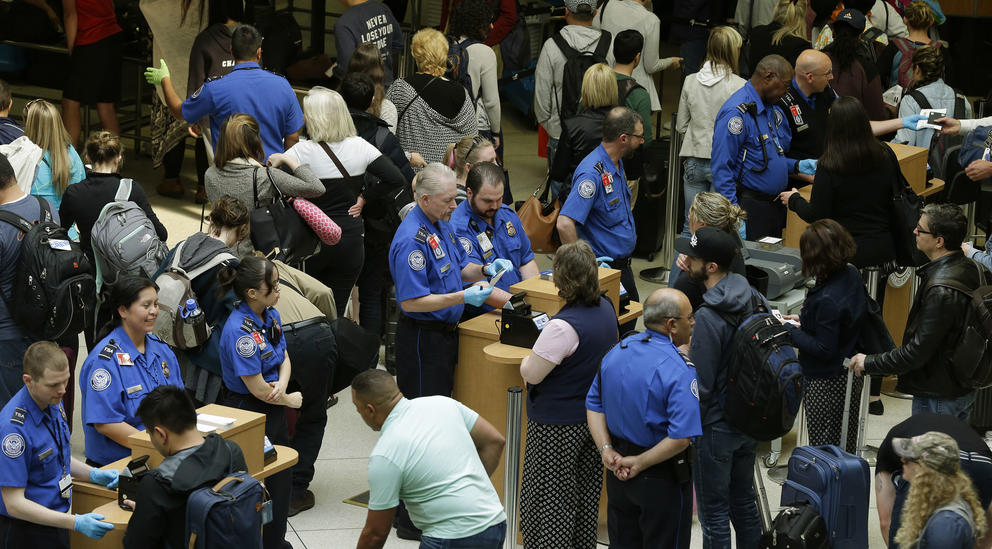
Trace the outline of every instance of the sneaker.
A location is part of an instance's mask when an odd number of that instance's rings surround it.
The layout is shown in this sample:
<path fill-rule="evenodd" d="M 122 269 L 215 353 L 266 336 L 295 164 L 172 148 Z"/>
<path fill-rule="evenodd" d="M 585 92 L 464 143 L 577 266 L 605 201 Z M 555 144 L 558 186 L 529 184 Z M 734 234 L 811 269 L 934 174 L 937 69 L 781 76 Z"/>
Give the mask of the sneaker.
<path fill-rule="evenodd" d="M 333 395 L 327 398 L 326 407 L 328 409 L 333 406 L 337 404 L 339 399 L 336 395 Z"/>
<path fill-rule="evenodd" d="M 313 492 L 307 489 L 302 497 L 296 499 L 292 499 L 289 503 L 288 517 L 292 517 L 315 506 L 315 496 Z"/>
<path fill-rule="evenodd" d="M 879 416 L 884 414 L 884 406 L 881 400 L 878 400 L 869 402 L 868 410 L 870 415 L 879 415 Z"/>

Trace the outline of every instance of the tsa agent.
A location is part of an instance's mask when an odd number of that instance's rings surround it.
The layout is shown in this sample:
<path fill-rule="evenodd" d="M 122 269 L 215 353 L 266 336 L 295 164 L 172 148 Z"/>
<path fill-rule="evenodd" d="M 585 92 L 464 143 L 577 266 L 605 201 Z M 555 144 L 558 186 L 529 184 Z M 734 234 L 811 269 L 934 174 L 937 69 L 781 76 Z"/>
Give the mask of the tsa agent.
<path fill-rule="evenodd" d="M 98 539 L 113 528 L 112 524 L 102 521 L 103 515 L 92 513 L 70 513 L 73 480 L 86 480 L 114 489 L 117 485 L 119 471 L 94 469 L 71 456 L 69 428 L 61 402 L 70 376 L 68 361 L 62 349 L 51 341 L 33 343 L 24 354 L 24 385 L 0 411 L 0 438 L 3 456 L 0 460 L 0 490 L 2 494 L 0 505 L 0 549 L 42 548 L 49 549 L 69 549 L 69 530 L 76 530 L 91 538 Z"/>
<path fill-rule="evenodd" d="M 274 307 L 280 296 L 279 274 L 275 265 L 266 258 L 250 256 L 242 259 L 237 266 L 224 266 L 218 274 L 223 291 L 232 290 L 239 302 L 226 321 L 220 340 L 220 357 L 224 384 L 228 392 L 225 404 L 232 407 L 261 413 L 266 416 L 265 433 L 272 445 L 290 445 L 284 407 L 301 408 L 303 395 L 299 392 L 286 393 L 291 375 L 291 366 L 279 314 Z M 285 538 L 291 487 L 291 469 L 266 478 L 265 484 L 273 499 L 273 520 L 263 528 L 263 541 L 265 549 L 278 549 L 290 547 Z"/>
<path fill-rule="evenodd" d="M 94 347 L 84 362 L 79 375 L 83 415 L 86 463 L 90 465 L 101 466 L 131 455 L 127 437 L 145 429 L 136 412 L 143 397 L 158 385 L 168 384 L 184 387 L 177 359 L 171 348 L 152 333 L 159 310 L 156 285 L 148 277 L 124 276 L 111 288 L 109 304 L 114 315 L 108 326 L 113 328 Z"/>

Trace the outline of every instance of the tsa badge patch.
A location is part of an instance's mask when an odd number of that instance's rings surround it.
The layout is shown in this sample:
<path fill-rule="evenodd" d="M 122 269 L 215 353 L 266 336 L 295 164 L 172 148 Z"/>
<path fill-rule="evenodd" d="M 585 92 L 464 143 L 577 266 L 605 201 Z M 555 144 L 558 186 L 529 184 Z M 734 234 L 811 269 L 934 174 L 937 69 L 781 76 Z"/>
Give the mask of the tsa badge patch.
<path fill-rule="evenodd" d="M 583 180 L 579 185 L 578 192 L 581 197 L 587 199 L 592 198 L 595 193 L 596 184 L 591 180 Z"/>
<path fill-rule="evenodd" d="M 111 382 L 112 377 L 109 371 L 103 368 L 99 368 L 92 373 L 89 381 L 91 388 L 97 391 L 102 391 L 108 388 Z"/>
<path fill-rule="evenodd" d="M 459 237 L 459 241 L 464 250 L 466 254 L 471 254 L 472 250 L 472 242 L 466 237 Z"/>
<path fill-rule="evenodd" d="M 236 348 L 239 355 L 246 358 L 250 358 L 256 353 L 257 345 L 251 335 L 244 335 L 239 338 L 236 343 Z"/>
<path fill-rule="evenodd" d="M 23 437 L 18 433 L 12 433 L 5 436 L 2 441 L 2 452 L 8 457 L 12 459 L 16 459 L 23 455 L 26 445 Z"/>
<path fill-rule="evenodd" d="M 781 111 L 777 109 L 773 109 L 775 114 L 776 126 L 780 126 L 782 124 L 783 120 L 783 115 Z"/>
<path fill-rule="evenodd" d="M 728 122 L 728 129 L 730 133 L 734 135 L 738 135 L 742 133 L 744 124 L 742 117 L 738 116 L 733 116 Z"/>
<path fill-rule="evenodd" d="M 412 270 L 416 271 L 420 271 L 424 269 L 426 265 L 426 259 L 424 253 L 420 250 L 414 250 L 409 253 L 408 259 L 408 264 Z"/>
<path fill-rule="evenodd" d="M 698 388 L 698 384 L 697 379 L 693 379 L 691 382 L 690 388 L 691 392 L 697 399 L 698 401 L 699 397 Z"/>

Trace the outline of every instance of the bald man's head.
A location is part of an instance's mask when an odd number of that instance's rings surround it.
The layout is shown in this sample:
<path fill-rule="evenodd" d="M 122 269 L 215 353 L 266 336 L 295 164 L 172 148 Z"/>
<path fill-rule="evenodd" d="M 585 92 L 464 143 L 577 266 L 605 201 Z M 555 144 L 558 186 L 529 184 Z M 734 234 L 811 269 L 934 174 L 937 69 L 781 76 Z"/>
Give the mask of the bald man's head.
<path fill-rule="evenodd" d="M 757 65 L 750 81 L 757 91 L 766 105 L 772 105 L 784 96 L 793 77 L 793 70 L 791 64 L 782 56 L 774 54 L 762 58 Z"/>
<path fill-rule="evenodd" d="M 646 327 L 669 336 L 674 344 L 678 346 L 688 343 L 691 336 L 694 321 L 691 304 L 685 294 L 678 290 L 669 288 L 663 288 L 653 292 L 644 303 L 644 322 Z"/>
<path fill-rule="evenodd" d="M 390 412 L 395 405 L 403 396 L 394 379 L 387 371 L 372 369 L 363 372 L 354 377 L 352 384 L 352 398 L 356 409 L 368 425 L 374 430 L 379 430 Z"/>
<path fill-rule="evenodd" d="M 829 56 L 820 51 L 813 49 L 807 49 L 800 54 L 796 63 L 795 78 L 802 92 L 808 96 L 813 93 L 819 93 L 824 91 L 833 77 L 831 60 Z"/>

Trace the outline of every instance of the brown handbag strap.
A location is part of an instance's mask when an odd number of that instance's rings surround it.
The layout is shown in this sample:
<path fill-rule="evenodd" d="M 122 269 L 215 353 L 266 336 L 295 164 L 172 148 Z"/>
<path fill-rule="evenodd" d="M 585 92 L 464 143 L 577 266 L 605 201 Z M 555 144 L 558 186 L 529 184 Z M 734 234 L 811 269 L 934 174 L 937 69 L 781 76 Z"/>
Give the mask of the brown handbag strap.
<path fill-rule="evenodd" d="M 351 177 L 341 162 L 335 154 L 331 149 L 326 142 L 320 142 L 319 144 L 320 146 L 331 160 L 337 168 L 341 174 L 342 178 L 347 178 Z"/>

